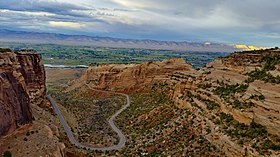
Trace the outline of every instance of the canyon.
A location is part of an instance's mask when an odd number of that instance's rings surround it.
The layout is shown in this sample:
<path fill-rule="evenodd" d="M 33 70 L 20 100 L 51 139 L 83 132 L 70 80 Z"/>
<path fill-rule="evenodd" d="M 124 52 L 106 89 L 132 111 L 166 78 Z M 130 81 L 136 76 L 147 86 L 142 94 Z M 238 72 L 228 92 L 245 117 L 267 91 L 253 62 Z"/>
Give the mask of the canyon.
<path fill-rule="evenodd" d="M 174 131 L 178 132 L 179 128 L 187 122 L 177 120 L 183 115 L 189 117 L 183 120 L 192 121 L 187 127 L 193 129 L 193 134 L 204 137 L 212 146 L 218 149 L 217 154 L 229 156 L 279 156 L 279 137 L 280 133 L 279 100 L 279 80 L 280 76 L 278 71 L 280 50 L 278 49 L 249 51 L 233 53 L 227 57 L 218 58 L 197 71 L 182 59 L 172 59 L 159 62 L 152 62 L 141 64 L 108 64 L 89 67 L 85 73 L 80 79 L 73 81 L 68 90 L 80 89 L 85 90 L 81 83 L 85 82 L 95 88 L 105 90 L 122 92 L 132 95 L 132 102 L 143 94 L 151 95 L 155 93 L 163 94 L 164 99 L 169 99 L 161 105 L 150 109 L 139 115 L 140 110 L 143 110 L 143 106 L 141 107 L 136 104 L 134 112 L 128 111 L 125 117 L 121 116 L 117 122 L 122 128 L 130 128 L 131 130 L 126 132 L 128 136 L 136 133 L 133 128 L 138 127 L 142 128 L 144 132 L 150 130 L 145 134 L 138 134 L 143 138 L 135 138 L 137 142 L 132 145 L 128 144 L 135 151 L 140 151 L 142 155 L 147 155 L 151 153 L 158 153 L 168 155 L 172 152 L 172 147 L 164 149 L 156 142 L 160 136 L 171 136 Z M 168 121 L 167 126 L 172 124 L 174 126 L 161 130 L 152 127 L 158 127 L 157 121 L 162 121 L 163 119 Z M 210 155 L 212 151 L 210 147 L 203 155 Z M 127 150 L 120 153 L 133 154 L 131 150 Z M 144 123 L 152 128 L 145 128 L 145 126 L 137 126 Z M 141 148 L 148 143 L 152 147 L 152 151 L 150 147 Z M 169 114 L 161 113 L 170 108 Z M 180 112 L 191 112 L 185 115 Z M 184 147 L 189 152 L 194 151 Z M 183 142 L 178 141 L 169 145 Z M 144 99 L 149 99 L 147 95 Z M 132 121 L 129 123 L 125 120 Z M 153 106 L 152 104 L 144 104 Z M 127 118 L 131 116 L 135 118 Z"/>
<path fill-rule="evenodd" d="M 51 156 L 154 156 L 171 156 L 280 156 L 280 150 L 280 98 L 280 74 L 279 70 L 280 60 L 280 49 L 272 49 L 237 52 L 233 53 L 226 57 L 221 57 L 216 59 L 200 69 L 195 69 L 183 59 L 170 59 L 162 61 L 156 61 L 139 64 L 102 64 L 91 66 L 86 69 L 68 69 L 58 68 L 44 69 L 40 55 L 33 51 L 7 51 L 0 53 L 1 73 L 1 81 L 0 112 L 1 128 L 0 153 L 10 149 L 12 153 L 17 155 L 31 151 L 31 147 L 25 145 L 26 149 L 15 150 L 19 143 L 26 143 L 22 139 L 27 137 L 29 142 L 38 143 L 38 140 L 48 142 L 49 148 L 38 144 L 33 147 L 45 151 L 39 152 L 43 156 L 47 153 Z M 118 143 L 119 138 L 112 130 L 106 121 L 123 106 L 125 99 L 113 92 L 128 94 L 130 98 L 130 105 L 116 117 L 115 122 L 126 138 L 125 146 L 119 150 L 109 151 L 101 151 L 82 149 L 76 147 L 71 144 L 46 97 L 46 87 L 49 93 L 55 100 L 78 142 L 97 148 L 110 147 Z M 110 91 L 107 93 L 99 92 L 99 90 Z M 9 145 L 4 145 L 5 141 Z"/>

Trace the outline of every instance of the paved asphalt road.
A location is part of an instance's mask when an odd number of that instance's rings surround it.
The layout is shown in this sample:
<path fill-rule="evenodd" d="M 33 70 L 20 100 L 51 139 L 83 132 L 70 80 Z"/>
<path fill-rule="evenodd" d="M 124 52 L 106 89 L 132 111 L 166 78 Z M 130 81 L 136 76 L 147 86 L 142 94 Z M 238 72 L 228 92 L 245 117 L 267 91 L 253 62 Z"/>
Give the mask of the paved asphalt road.
<path fill-rule="evenodd" d="M 94 90 L 100 92 L 104 92 L 108 93 L 121 95 L 126 97 L 125 105 L 113 115 L 111 117 L 108 122 L 111 127 L 118 135 L 120 139 L 118 144 L 110 147 L 101 147 L 103 148 L 98 147 L 94 147 L 84 144 L 78 142 L 75 138 L 69 126 L 64 118 L 61 113 L 59 108 L 57 104 L 54 100 L 49 94 L 48 97 L 57 115 L 60 120 L 69 139 L 71 143 L 78 147 L 83 148 L 85 148 L 91 150 L 103 150 L 101 151 L 110 150 L 116 150 L 121 148 L 125 146 L 126 139 L 124 135 L 120 129 L 116 126 L 114 121 L 116 117 L 128 107 L 130 106 L 130 99 L 128 95 L 126 94 L 113 92 L 109 91 L 97 90 L 92 88 L 88 85 L 86 83 L 86 86 L 92 90 Z"/>

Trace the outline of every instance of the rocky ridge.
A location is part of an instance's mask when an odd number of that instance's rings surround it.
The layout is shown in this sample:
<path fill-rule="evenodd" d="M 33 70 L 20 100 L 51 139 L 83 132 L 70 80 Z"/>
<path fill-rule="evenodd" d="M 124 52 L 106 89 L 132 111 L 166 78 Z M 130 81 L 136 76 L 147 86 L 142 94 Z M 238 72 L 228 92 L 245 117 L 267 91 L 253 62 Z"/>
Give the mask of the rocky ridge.
<path fill-rule="evenodd" d="M 280 77 L 278 68 L 280 63 L 280 53 L 279 49 L 269 49 L 234 53 L 227 57 L 217 59 L 210 63 L 205 67 L 199 70 L 195 70 L 183 60 L 178 59 L 166 61 L 159 63 L 148 63 L 137 65 L 102 65 L 95 67 L 90 67 L 84 75 L 79 81 L 84 81 L 100 89 L 114 90 L 133 93 L 138 92 L 145 91 L 156 84 L 161 93 L 166 93 L 179 109 L 185 109 L 192 113 L 193 128 L 199 134 L 204 137 L 228 156 L 279 156 L 280 143 L 279 132 L 280 122 L 279 111 L 279 89 Z M 150 115 L 142 115 L 147 119 Z"/>
<path fill-rule="evenodd" d="M 47 124 L 54 119 L 55 119 L 48 110 L 51 109 L 46 98 L 45 71 L 42 61 L 41 55 L 31 50 L 14 51 L 7 49 L 0 49 L 0 140 L 0 153 L 9 150 L 13 156 L 31 156 L 42 155 L 59 157 L 64 156 L 64 144 L 59 142 L 59 134 L 55 124 Z M 41 151 L 35 151 L 31 149 L 37 149 Z"/>
<path fill-rule="evenodd" d="M 75 35 L 68 35 L 62 34 L 46 33 L 26 32 L 20 31 L 0 30 L 0 41 L 5 42 L 30 43 L 42 43 L 55 44 L 83 46 L 105 47 L 124 48 L 136 48 L 164 50 L 185 51 L 196 51 L 205 52 L 203 51 L 212 52 L 231 52 L 237 50 L 241 50 L 234 45 L 221 44 L 217 43 L 209 43 L 211 42 L 203 43 L 182 42 L 168 41 L 144 40 L 129 39 L 125 39 L 106 37 L 98 37 Z M 247 46 L 243 47 L 240 49 L 247 49 Z"/>
<path fill-rule="evenodd" d="M 132 91 L 137 91 L 145 90 L 146 86 L 156 82 L 159 80 L 163 80 L 168 79 L 172 75 L 173 71 L 189 71 L 193 68 L 183 60 L 185 59 L 171 59 L 160 62 L 151 62 L 140 64 L 109 64 L 94 66 L 89 68 L 79 81 L 85 82 L 89 83 L 94 86 L 101 89 L 108 89 L 121 91 L 125 92 Z"/>
<path fill-rule="evenodd" d="M 0 133 L 1 135 L 5 134 L 14 130 L 20 126 L 31 122 L 32 118 L 30 103 L 32 103 L 43 106 L 44 104 L 46 92 L 45 81 L 45 74 L 43 65 L 41 60 L 41 56 L 36 53 L 32 51 L 27 52 L 23 51 L 19 51 L 17 52 L 8 52 L 0 54 L 0 67 L 1 65 L 0 74 L 1 87 L 0 90 L 1 107 L 0 114 L 1 127 Z"/>

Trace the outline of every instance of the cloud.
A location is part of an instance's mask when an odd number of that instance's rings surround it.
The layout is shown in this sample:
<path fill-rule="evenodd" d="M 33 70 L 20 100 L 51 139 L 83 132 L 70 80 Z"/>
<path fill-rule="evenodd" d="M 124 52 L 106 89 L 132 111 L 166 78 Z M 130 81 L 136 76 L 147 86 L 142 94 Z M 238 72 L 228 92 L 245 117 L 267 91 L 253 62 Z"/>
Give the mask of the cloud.
<path fill-rule="evenodd" d="M 23 11 L 44 12 L 61 13 L 72 10 L 85 10 L 88 8 L 85 6 L 75 5 L 70 3 L 62 2 L 55 0 L 11 0 L 7 1 L 0 1 L 0 8 L 3 9 L 18 11 Z"/>
<path fill-rule="evenodd" d="M 261 0 L 213 0 L 209 1 L 201 0 L 174 0 L 176 1 L 165 0 L 93 0 L 15 0 L 3 1 L 0 1 L 0 29 L 8 26 L 12 26 L 19 29 L 26 28 L 37 31 L 47 31 L 65 33 L 79 33 L 89 35 L 103 35 L 116 37 L 139 38 L 148 38 L 166 40 L 208 41 L 231 42 L 241 41 L 249 44 L 260 43 L 267 45 L 271 43 L 280 43 L 278 36 L 280 33 L 280 18 L 278 17 L 280 13 L 280 1 L 270 0 L 265 1 Z"/>
<path fill-rule="evenodd" d="M 56 21 L 50 21 L 48 22 L 50 26 L 59 27 L 63 27 L 74 28 L 78 29 L 77 28 L 85 27 L 87 25 L 75 22 L 70 22 Z"/>
<path fill-rule="evenodd" d="M 135 8 L 143 10 L 148 10 L 152 12 L 156 12 L 161 14 L 178 15 L 186 17 L 198 18 L 207 16 L 212 13 L 212 11 L 216 9 L 224 0 L 213 0 L 209 1 L 201 0 L 176 0 L 176 2 L 168 0 L 152 0 L 154 1 L 146 0 L 137 1 L 123 0 L 114 0 L 114 2 L 129 8 Z"/>

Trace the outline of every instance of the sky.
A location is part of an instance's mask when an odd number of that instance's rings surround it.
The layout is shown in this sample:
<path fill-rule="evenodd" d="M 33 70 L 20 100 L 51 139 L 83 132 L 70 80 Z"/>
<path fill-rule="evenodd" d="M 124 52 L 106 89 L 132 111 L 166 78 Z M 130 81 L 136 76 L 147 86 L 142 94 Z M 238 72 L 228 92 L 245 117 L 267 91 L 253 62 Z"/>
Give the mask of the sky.
<path fill-rule="evenodd" d="M 233 44 L 242 44 L 262 46 L 280 46 L 280 0 L 7 0 L 0 0 L 0 29 L 6 29 L 22 31 L 28 31 L 58 33 L 76 35 L 100 36 L 135 39 L 149 39 L 169 41 L 210 42 Z"/>

